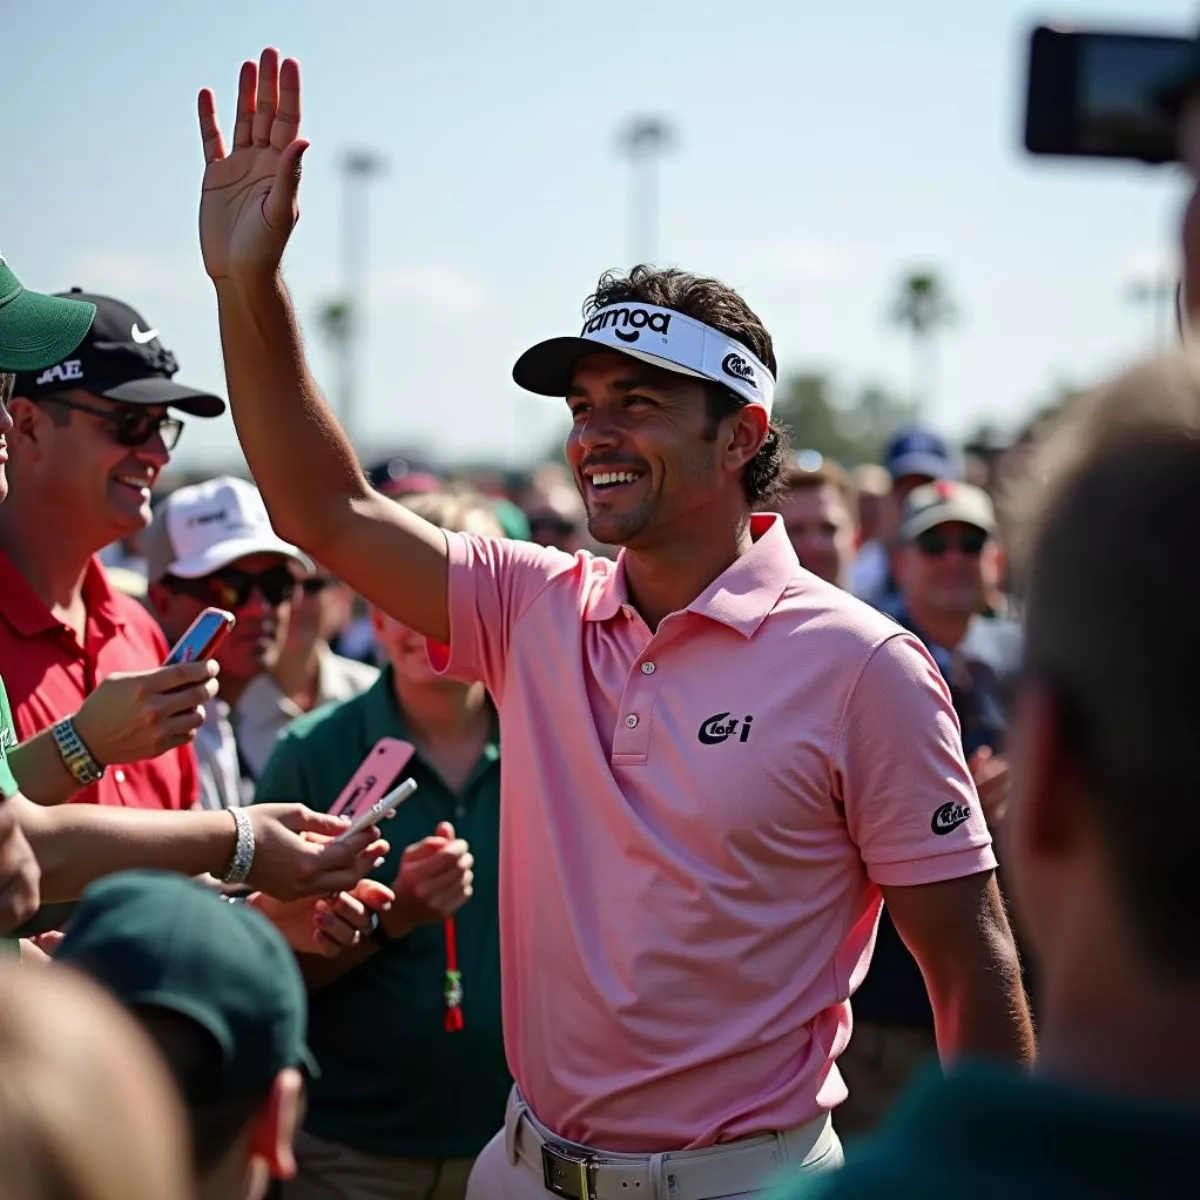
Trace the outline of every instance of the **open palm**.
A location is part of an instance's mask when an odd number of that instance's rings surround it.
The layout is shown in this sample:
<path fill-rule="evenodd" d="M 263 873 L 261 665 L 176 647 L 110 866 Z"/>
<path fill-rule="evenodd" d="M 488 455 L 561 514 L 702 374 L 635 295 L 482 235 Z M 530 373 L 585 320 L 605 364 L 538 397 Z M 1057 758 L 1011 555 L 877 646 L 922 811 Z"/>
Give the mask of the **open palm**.
<path fill-rule="evenodd" d="M 298 214 L 297 201 L 300 159 L 308 144 L 299 139 L 301 99 L 299 64 L 293 59 L 280 60 L 277 49 L 263 50 L 259 63 L 244 62 L 240 74 L 232 149 L 228 154 L 216 117 L 215 99 L 211 90 L 203 88 L 198 97 L 199 123 L 206 163 L 200 209 L 201 248 L 207 273 L 215 280 L 259 276 L 276 271 Z"/>

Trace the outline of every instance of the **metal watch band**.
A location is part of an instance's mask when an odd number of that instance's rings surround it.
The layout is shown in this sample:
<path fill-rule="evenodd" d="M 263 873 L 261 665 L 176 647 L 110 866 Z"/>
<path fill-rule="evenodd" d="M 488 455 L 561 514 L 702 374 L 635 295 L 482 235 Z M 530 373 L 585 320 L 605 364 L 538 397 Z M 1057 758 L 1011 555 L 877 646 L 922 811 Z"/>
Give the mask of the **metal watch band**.
<path fill-rule="evenodd" d="M 93 756 L 78 734 L 72 719 L 68 717 L 56 722 L 52 728 L 52 733 L 64 765 L 76 781 L 82 786 L 88 786 L 97 782 L 103 777 L 105 769 Z"/>
<path fill-rule="evenodd" d="M 231 808 L 226 810 L 233 817 L 236 829 L 236 842 L 231 861 L 221 881 L 226 884 L 239 884 L 245 881 L 252 867 L 255 850 L 255 838 L 252 824 L 247 814 L 239 808 Z"/>

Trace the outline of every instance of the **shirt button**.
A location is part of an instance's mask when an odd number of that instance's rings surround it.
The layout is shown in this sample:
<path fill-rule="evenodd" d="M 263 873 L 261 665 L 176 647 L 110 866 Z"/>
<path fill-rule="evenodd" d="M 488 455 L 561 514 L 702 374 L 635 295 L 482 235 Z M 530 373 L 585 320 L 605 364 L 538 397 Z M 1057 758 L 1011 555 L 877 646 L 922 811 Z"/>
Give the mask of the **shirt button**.
<path fill-rule="evenodd" d="M 635 714 L 630 714 L 626 716 L 625 721 L 626 726 L 631 729 L 635 728 L 639 722 L 639 717 Z"/>
<path fill-rule="evenodd" d="M 651 661 L 646 661 L 641 664 L 641 670 L 644 675 L 652 675 L 656 669 L 656 664 Z"/>
<path fill-rule="evenodd" d="M 124 783 L 126 778 L 124 771 L 118 768 L 114 773 L 114 778 L 117 783 Z"/>

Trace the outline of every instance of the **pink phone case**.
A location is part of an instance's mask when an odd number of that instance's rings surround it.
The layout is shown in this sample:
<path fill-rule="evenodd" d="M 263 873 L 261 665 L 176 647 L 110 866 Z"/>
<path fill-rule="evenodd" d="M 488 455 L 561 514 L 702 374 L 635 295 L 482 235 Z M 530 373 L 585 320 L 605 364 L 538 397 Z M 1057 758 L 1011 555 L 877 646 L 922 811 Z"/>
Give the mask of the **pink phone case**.
<path fill-rule="evenodd" d="M 379 740 L 361 764 L 329 811 L 331 815 L 354 816 L 360 810 L 373 804 L 388 793 L 414 754 L 414 745 L 402 740 L 386 737 Z"/>

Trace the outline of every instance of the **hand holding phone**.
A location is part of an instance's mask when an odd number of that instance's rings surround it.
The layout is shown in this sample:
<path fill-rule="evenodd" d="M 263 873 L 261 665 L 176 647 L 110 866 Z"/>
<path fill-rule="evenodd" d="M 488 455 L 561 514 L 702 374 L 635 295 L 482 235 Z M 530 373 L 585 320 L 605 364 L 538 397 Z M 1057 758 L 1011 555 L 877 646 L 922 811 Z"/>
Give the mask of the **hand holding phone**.
<path fill-rule="evenodd" d="M 376 824 L 390 815 L 408 798 L 417 790 L 418 784 L 410 777 L 371 806 L 362 808 L 354 817 L 349 828 L 335 838 L 334 842 L 342 842 L 364 829 Z"/>
<path fill-rule="evenodd" d="M 379 740 L 364 759 L 329 810 L 330 815 L 345 815 L 352 818 L 360 810 L 371 805 L 386 793 L 407 765 L 415 752 L 413 745 L 400 739 L 385 737 Z"/>
<path fill-rule="evenodd" d="M 172 649 L 165 660 L 164 665 L 204 660 L 212 656 L 236 623 L 233 613 L 213 607 L 204 609 Z"/>

